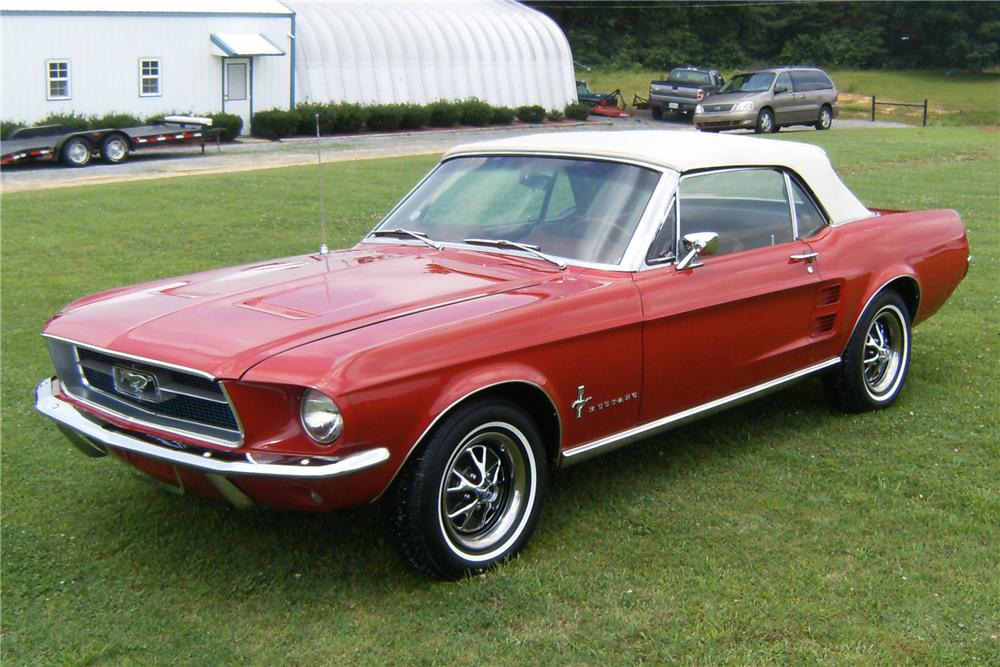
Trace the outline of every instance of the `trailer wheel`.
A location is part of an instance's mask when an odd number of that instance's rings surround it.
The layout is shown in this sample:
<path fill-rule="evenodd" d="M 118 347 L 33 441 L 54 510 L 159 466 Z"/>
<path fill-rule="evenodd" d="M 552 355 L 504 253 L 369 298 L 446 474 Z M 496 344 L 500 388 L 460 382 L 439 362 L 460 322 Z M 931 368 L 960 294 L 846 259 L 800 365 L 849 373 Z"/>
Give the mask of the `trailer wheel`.
<path fill-rule="evenodd" d="M 63 147 L 61 153 L 61 159 L 67 166 L 78 167 L 84 167 L 88 165 L 91 159 L 91 146 L 85 139 L 78 137 L 73 137 L 66 142 Z"/>
<path fill-rule="evenodd" d="M 102 158 L 107 162 L 113 164 L 117 164 L 122 162 L 129 156 L 129 145 L 124 136 L 117 134 L 113 134 L 105 138 L 102 143 L 100 150 Z"/>

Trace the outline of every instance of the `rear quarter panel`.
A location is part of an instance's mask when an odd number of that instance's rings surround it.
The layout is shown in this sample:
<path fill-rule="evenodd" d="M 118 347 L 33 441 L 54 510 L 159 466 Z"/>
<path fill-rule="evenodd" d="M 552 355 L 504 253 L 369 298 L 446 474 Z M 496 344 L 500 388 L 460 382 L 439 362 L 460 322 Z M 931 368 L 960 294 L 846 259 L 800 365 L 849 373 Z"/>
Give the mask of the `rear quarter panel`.
<path fill-rule="evenodd" d="M 959 214 L 953 210 L 894 212 L 825 229 L 807 242 L 819 254 L 817 266 L 823 284 L 841 284 L 841 293 L 838 323 L 830 337 L 817 345 L 816 358 L 839 356 L 846 346 L 854 327 L 868 302 L 884 286 L 898 278 L 907 277 L 915 280 L 919 288 L 919 301 L 913 324 L 918 324 L 938 311 L 965 276 L 969 251 L 968 239 Z"/>

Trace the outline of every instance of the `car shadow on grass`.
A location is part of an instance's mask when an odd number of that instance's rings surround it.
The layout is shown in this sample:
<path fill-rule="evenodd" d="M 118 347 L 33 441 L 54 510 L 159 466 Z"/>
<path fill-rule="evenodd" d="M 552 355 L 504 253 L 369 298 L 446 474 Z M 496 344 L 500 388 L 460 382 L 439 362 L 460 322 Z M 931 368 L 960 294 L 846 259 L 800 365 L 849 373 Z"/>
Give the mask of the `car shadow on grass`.
<path fill-rule="evenodd" d="M 396 555 L 386 530 L 387 501 L 328 513 L 309 513 L 266 510 L 239 511 L 220 502 L 197 497 L 176 497 L 136 481 L 132 481 L 126 498 L 117 498 L 112 511 L 89 515 L 87 520 L 99 523 L 91 529 L 104 533 L 128 532 L 120 537 L 132 547 L 115 553 L 118 564 L 153 580 L 166 575 L 201 580 L 201 585 L 227 590 L 266 587 L 272 595 L 302 596 L 302 585 L 324 594 L 378 596 L 395 587 L 411 588 L 422 579 L 408 572 Z M 635 444 L 552 475 L 545 507 L 534 537 L 550 545 L 572 540 L 580 524 L 590 521 L 593 512 L 639 504 L 652 486 L 656 490 L 715 466 L 721 460 L 752 456 L 772 443 L 775 432 L 790 440 L 803 440 L 835 415 L 826 407 L 818 382 L 811 381 Z M 532 548 L 530 542 L 523 561 L 526 567 L 545 556 L 546 547 Z M 362 583 L 376 577 L 384 584 L 376 589 Z"/>

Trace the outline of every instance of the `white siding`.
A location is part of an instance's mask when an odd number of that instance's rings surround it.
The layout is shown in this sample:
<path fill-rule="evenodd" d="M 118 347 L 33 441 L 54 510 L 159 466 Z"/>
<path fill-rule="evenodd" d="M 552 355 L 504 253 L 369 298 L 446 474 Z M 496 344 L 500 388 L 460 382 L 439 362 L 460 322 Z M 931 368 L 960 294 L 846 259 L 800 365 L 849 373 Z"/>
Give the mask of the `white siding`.
<path fill-rule="evenodd" d="M 102 114 L 109 111 L 128 112 L 142 117 L 168 111 L 213 112 L 222 111 L 222 58 L 212 55 L 211 33 L 262 33 L 287 53 L 283 56 L 254 57 L 254 109 L 288 108 L 290 100 L 291 53 L 291 20 L 289 16 L 264 16 L 250 17 L 207 15 L 193 16 L 110 14 L 28 14 L 6 13 L 0 16 L 0 40 L 2 44 L 2 82 L 0 86 L 0 119 L 35 122 L 52 113 Z M 46 100 L 46 60 L 65 59 L 71 62 L 71 100 Z M 139 96 L 139 58 L 160 58 L 161 67 L 161 96 Z"/>
<path fill-rule="evenodd" d="M 561 29 L 546 16 L 510 0 L 449 1 L 419 2 L 395 0 L 349 1 L 286 0 L 285 4 L 296 13 L 296 101 L 352 101 L 366 103 L 411 102 L 423 103 L 439 99 L 477 97 L 495 104 L 511 105 L 534 104 L 560 109 L 577 98 L 571 50 Z"/>

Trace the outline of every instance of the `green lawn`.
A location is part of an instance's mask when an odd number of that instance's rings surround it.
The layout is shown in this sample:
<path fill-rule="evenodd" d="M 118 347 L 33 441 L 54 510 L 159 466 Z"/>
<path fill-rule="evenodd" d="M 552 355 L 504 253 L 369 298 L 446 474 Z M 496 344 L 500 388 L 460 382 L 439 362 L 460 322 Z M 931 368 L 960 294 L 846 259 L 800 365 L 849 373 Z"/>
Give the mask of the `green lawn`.
<path fill-rule="evenodd" d="M 967 221 L 976 260 L 966 281 L 939 314 L 915 330 L 909 384 L 892 410 L 848 417 L 827 409 L 815 380 L 558 474 L 532 542 L 517 562 L 459 583 L 432 583 L 403 570 L 383 532 L 378 506 L 325 515 L 236 511 L 221 503 L 166 495 L 134 479 L 123 465 L 80 457 L 32 407 L 33 385 L 51 370 L 38 330 L 68 300 L 99 289 L 189 271 L 313 250 L 318 246 L 314 167 L 11 194 L 2 198 L 2 663 L 6 665 L 289 664 L 693 664 L 967 665 L 1000 663 L 1000 418 L 1000 134 L 966 127 L 795 133 L 784 139 L 821 142 L 856 192 L 869 204 L 891 207 L 956 207 Z M 429 157 L 326 164 L 332 246 L 352 244 L 435 160 Z"/>
<path fill-rule="evenodd" d="M 870 118 L 870 99 L 873 94 L 878 100 L 921 104 L 924 99 L 929 99 L 929 125 L 1000 125 L 1000 73 L 995 72 L 978 75 L 955 73 L 949 76 L 942 72 L 918 71 L 832 71 L 828 72 L 841 93 L 843 117 Z M 620 87 L 627 102 L 632 103 L 634 93 L 646 99 L 651 80 L 660 78 L 666 73 L 659 71 L 595 71 L 589 72 L 577 71 L 577 78 L 588 81 L 594 90 L 609 92 Z M 893 108 L 878 106 L 877 119 L 920 124 L 922 109 Z M 728 77 L 737 72 L 723 72 Z"/>

